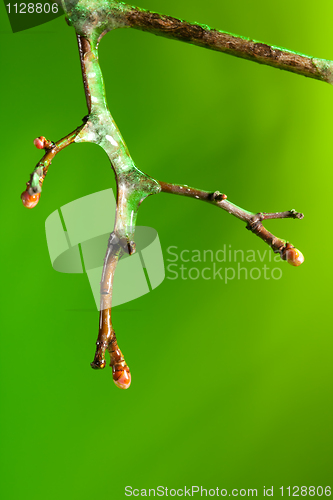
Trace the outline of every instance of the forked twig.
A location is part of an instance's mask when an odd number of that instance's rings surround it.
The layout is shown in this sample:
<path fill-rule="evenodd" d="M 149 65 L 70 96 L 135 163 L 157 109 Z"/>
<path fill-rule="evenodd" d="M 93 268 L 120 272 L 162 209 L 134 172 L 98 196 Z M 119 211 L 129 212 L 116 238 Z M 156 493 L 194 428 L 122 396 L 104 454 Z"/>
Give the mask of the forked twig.
<path fill-rule="evenodd" d="M 304 215 L 293 210 L 284 212 L 266 213 L 255 213 L 247 211 L 241 208 L 227 200 L 227 195 L 223 194 L 218 191 L 213 192 L 209 192 L 191 188 L 186 185 L 177 185 L 160 182 L 162 192 L 186 196 L 210 203 L 226 211 L 237 218 L 247 223 L 246 228 L 258 236 L 270 246 L 275 253 L 279 253 L 282 259 L 287 261 L 294 266 L 300 265 L 304 260 L 303 255 L 289 243 L 281 239 L 276 237 L 265 228 L 262 223 L 263 220 L 283 218 L 295 218 L 302 219 Z"/>
<path fill-rule="evenodd" d="M 121 388 L 127 388 L 131 382 L 131 377 L 130 372 L 121 351 L 118 346 L 116 336 L 112 326 L 111 317 L 112 293 L 114 273 L 118 262 L 122 255 L 127 252 L 132 253 L 131 248 L 126 246 L 126 242 L 124 248 L 115 233 L 111 233 L 108 243 L 108 246 L 103 269 L 101 283 L 101 307 L 98 339 L 96 343 L 97 346 L 94 360 L 90 365 L 95 369 L 99 369 L 104 368 L 106 364 L 105 357 L 106 350 L 108 350 L 110 357 L 110 366 L 112 367 L 114 383 Z"/>
<path fill-rule="evenodd" d="M 106 367 L 105 352 L 109 351 L 114 381 L 119 388 L 128 388 L 131 382 L 130 371 L 118 346 L 111 319 L 113 279 L 117 264 L 123 255 L 135 253 L 134 236 L 138 207 L 146 197 L 161 192 L 186 196 L 213 204 L 246 223 L 246 228 L 262 239 L 283 259 L 295 266 L 300 265 L 304 259 L 301 253 L 286 241 L 276 237 L 263 226 L 263 221 L 270 219 L 287 218 L 302 219 L 304 215 L 293 210 L 271 213 L 255 213 L 247 211 L 228 201 L 226 195 L 218 191 L 208 192 L 182 185 L 171 184 L 156 180 L 139 170 L 134 163 L 107 106 L 104 83 L 98 60 L 98 43 L 105 33 L 116 28 L 130 27 L 190 43 L 279 68 L 331 83 L 333 82 L 333 62 L 314 58 L 252 40 L 209 28 L 208 26 L 191 23 L 130 6 L 120 2 L 101 0 L 64 0 L 63 4 L 68 24 L 74 27 L 76 31 L 86 98 L 89 113 L 82 124 L 70 134 L 55 143 L 40 137 L 33 141 L 37 147 L 45 150 L 45 154 L 33 171 L 22 198 L 24 206 L 31 208 L 38 203 L 43 183 L 50 164 L 56 154 L 71 143 L 90 142 L 100 145 L 107 153 L 116 176 L 117 188 L 117 205 L 114 229 L 110 236 L 104 263 L 101 284 L 101 301 L 99 331 L 95 356 L 91 366 L 97 370 Z"/>
<path fill-rule="evenodd" d="M 21 194 L 21 198 L 24 205 L 25 206 L 30 209 L 36 206 L 39 200 L 42 189 L 42 185 L 52 161 L 56 154 L 69 145 L 74 142 L 77 136 L 82 129 L 84 125 L 80 125 L 78 128 L 63 138 L 54 143 L 42 136 L 35 139 L 34 142 L 35 146 L 39 149 L 44 149 L 45 153 L 41 160 L 37 164 L 30 176 L 30 180 L 26 184 L 26 190 Z"/>

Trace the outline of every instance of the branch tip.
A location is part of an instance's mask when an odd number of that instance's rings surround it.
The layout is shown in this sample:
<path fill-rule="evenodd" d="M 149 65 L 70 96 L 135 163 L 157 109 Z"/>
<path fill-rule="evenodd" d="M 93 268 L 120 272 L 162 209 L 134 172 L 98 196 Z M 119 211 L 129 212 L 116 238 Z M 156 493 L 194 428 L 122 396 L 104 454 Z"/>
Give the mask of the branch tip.
<path fill-rule="evenodd" d="M 304 257 L 302 253 L 291 244 L 289 242 L 285 244 L 285 245 L 280 252 L 280 255 L 282 259 L 287 261 L 287 262 L 293 266 L 297 267 L 301 265 L 304 261 Z"/>
<path fill-rule="evenodd" d="M 20 195 L 24 206 L 27 208 L 34 208 L 38 203 L 42 189 L 43 182 L 54 157 L 57 153 L 73 142 L 78 134 L 84 126 L 83 124 L 69 134 L 55 143 L 52 141 L 48 140 L 43 136 L 35 138 L 33 142 L 37 149 L 44 149 L 45 153 L 41 160 L 37 164 L 30 176 L 30 180 L 26 184 L 26 190 Z"/>

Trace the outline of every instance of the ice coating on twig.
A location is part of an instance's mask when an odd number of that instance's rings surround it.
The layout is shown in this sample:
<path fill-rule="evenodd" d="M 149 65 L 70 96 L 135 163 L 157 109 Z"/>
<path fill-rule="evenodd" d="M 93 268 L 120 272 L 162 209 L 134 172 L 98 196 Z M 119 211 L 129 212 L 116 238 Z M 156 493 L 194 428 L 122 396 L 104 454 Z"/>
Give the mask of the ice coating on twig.
<path fill-rule="evenodd" d="M 84 36 L 96 42 L 104 33 L 114 29 L 127 26 L 122 14 L 126 6 L 122 3 L 110 0 L 62 0 L 62 4 L 65 12 L 67 21 L 69 25 L 74 27 L 78 35 Z"/>
<path fill-rule="evenodd" d="M 90 113 L 86 123 L 75 139 L 75 142 L 92 142 L 102 147 L 108 156 L 115 172 L 118 189 L 117 214 L 116 218 L 115 231 L 120 237 L 127 237 L 133 240 L 136 215 L 139 205 L 147 196 L 157 193 L 161 190 L 159 183 L 138 169 L 133 162 L 126 145 L 112 117 L 107 105 L 103 78 L 99 64 L 96 44 L 92 40 L 86 39 L 83 43 L 80 37 L 79 46 L 83 56 L 83 69 L 85 76 L 86 93 L 90 98 Z"/>
<path fill-rule="evenodd" d="M 314 58 L 218 30 L 214 30 L 205 25 L 199 25 L 144 10 L 111 0 L 62 0 L 67 21 L 76 31 L 88 110 L 88 115 L 83 118 L 83 124 L 65 137 L 54 143 L 41 136 L 34 140 L 36 148 L 45 150 L 45 154 L 33 171 L 22 198 L 23 204 L 28 208 L 33 208 L 38 202 L 43 181 L 53 158 L 61 150 L 71 143 L 89 142 L 99 145 L 107 154 L 115 173 L 117 184 L 117 204 L 115 225 L 108 242 L 101 281 L 101 301 L 99 331 L 95 356 L 91 366 L 95 369 L 102 369 L 106 366 L 105 353 L 109 351 L 114 383 L 121 388 L 128 388 L 131 382 L 131 374 L 118 344 L 111 320 L 113 281 L 115 270 L 120 258 L 126 254 L 132 255 L 135 251 L 134 234 L 138 209 L 141 202 L 150 195 L 162 192 L 190 197 L 213 204 L 246 223 L 246 228 L 261 239 L 292 266 L 299 266 L 304 260 L 303 255 L 289 243 L 276 237 L 262 225 L 266 219 L 288 218 L 301 219 L 304 215 L 292 209 L 286 212 L 256 213 L 245 210 L 228 200 L 226 195 L 218 191 L 203 191 L 183 185 L 170 184 L 157 181 L 138 169 L 134 163 L 123 139 L 108 109 L 102 73 L 98 60 L 98 42 L 107 31 L 122 27 L 130 27 L 227 53 L 332 83 L 333 62 Z"/>

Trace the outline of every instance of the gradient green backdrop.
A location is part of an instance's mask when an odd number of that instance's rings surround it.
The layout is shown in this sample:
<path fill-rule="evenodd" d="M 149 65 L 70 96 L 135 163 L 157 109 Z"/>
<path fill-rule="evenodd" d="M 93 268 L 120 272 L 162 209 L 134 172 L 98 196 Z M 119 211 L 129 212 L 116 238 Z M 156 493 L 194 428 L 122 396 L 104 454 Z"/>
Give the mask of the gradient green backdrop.
<path fill-rule="evenodd" d="M 331 248 L 333 89 L 327 84 L 182 43 L 131 30 L 120 30 L 108 34 L 100 44 L 100 59 L 105 78 L 109 106 L 138 167 L 157 179 L 225 192 L 232 201 L 254 212 L 296 209 L 305 213 L 304 220 L 273 221 L 266 226 L 301 249 L 307 259 L 300 268 L 277 264 L 284 271 L 281 280 L 236 280 L 232 282 L 165 280 L 155 291 L 114 309 L 114 322 L 120 346 L 132 371 L 132 387 L 125 392 L 115 388 L 110 369 L 95 372 L 91 368 L 98 326 L 98 316 L 86 276 L 59 274 L 51 268 L 43 225 L 48 214 L 72 200 L 115 185 L 113 174 L 103 150 L 92 144 L 74 145 L 61 152 L 52 165 L 37 209 L 25 210 L 19 198 L 40 155 L 31 142 L 38 134 L 57 141 L 77 126 L 86 112 L 75 34 L 62 17 L 33 29 L 13 34 L 1 2 L 1 288 L 1 497 L 8 499 L 122 499 L 125 485 L 139 488 L 201 486 L 208 488 L 253 488 L 274 487 L 274 496 L 279 496 L 279 486 L 333 486 L 332 448 L 332 252 Z M 211 0 L 146 0 L 140 6 L 320 57 L 333 59 L 332 4 L 329 0 L 274 2 L 240 0 L 237 4 Z M 244 229 L 243 223 L 206 204 L 164 194 L 147 199 L 140 209 L 138 223 L 158 230 L 164 253 L 170 244 L 183 249 L 218 249 L 231 243 L 233 249 L 266 250 L 265 244 Z"/>

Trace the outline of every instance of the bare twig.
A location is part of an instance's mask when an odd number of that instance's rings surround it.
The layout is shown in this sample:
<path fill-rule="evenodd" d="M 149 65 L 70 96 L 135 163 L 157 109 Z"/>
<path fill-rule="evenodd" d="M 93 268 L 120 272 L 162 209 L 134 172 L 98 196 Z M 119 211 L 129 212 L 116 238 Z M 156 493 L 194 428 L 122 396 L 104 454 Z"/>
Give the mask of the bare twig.
<path fill-rule="evenodd" d="M 124 389 L 129 387 L 131 380 L 130 371 L 126 363 L 121 351 L 118 346 L 116 336 L 112 325 L 111 316 L 112 293 L 114 273 L 118 262 L 121 257 L 125 252 L 120 240 L 114 233 L 111 233 L 108 243 L 108 246 L 103 268 L 101 283 L 101 301 L 99 331 L 98 338 L 96 344 L 97 346 L 94 360 L 91 364 L 92 368 L 97 369 L 102 369 L 106 366 L 105 355 L 107 349 L 110 355 L 110 365 L 112 368 L 114 381 L 117 386 Z"/>
<path fill-rule="evenodd" d="M 178 40 L 260 63 L 296 73 L 304 76 L 333 83 L 333 62 L 329 60 L 319 59 L 275 46 L 270 46 L 261 42 L 219 30 L 213 29 L 206 25 L 196 23 L 192 23 L 139 8 L 127 6 L 123 16 L 129 26 L 133 28 L 169 38 Z"/>
<path fill-rule="evenodd" d="M 333 61 L 306 55 L 280 47 L 263 43 L 259 41 L 212 28 L 204 24 L 192 23 L 169 16 L 160 14 L 112 0 L 107 0 L 108 10 L 105 0 L 93 0 L 91 4 L 74 0 L 63 0 L 64 9 L 66 13 L 69 24 L 74 26 L 78 34 L 92 40 L 96 43 L 109 31 L 117 28 L 128 27 L 199 46 L 281 69 L 333 84 Z"/>
<path fill-rule="evenodd" d="M 137 168 L 115 123 L 107 106 L 103 77 L 98 60 L 98 43 L 104 34 L 115 28 L 130 27 L 194 44 L 286 70 L 331 83 L 333 79 L 333 62 L 322 59 L 317 59 L 221 31 L 215 30 L 203 25 L 190 23 L 111 0 L 62 0 L 68 24 L 75 28 L 78 43 L 85 94 L 89 113 L 83 124 L 70 134 L 54 144 L 42 137 L 35 140 L 36 147 L 45 149 L 45 154 L 34 170 L 22 196 L 24 204 L 30 208 L 37 204 L 45 176 L 52 159 L 60 150 L 73 142 L 92 142 L 102 147 L 107 154 L 115 174 L 117 186 L 117 205 L 114 229 L 110 236 L 101 279 L 101 302 L 99 331 L 95 356 L 91 366 L 97 370 L 106 367 L 105 352 L 109 351 L 114 381 L 119 388 L 128 388 L 131 381 L 130 371 L 118 346 L 111 319 L 113 281 L 115 270 L 120 258 L 126 253 L 132 255 L 135 251 L 134 235 L 138 209 L 143 200 L 153 194 L 163 192 L 191 197 L 216 205 L 246 223 L 246 227 L 268 244 L 283 259 L 296 266 L 304 261 L 302 254 L 289 243 L 273 235 L 261 224 L 264 220 L 282 218 L 302 218 L 303 214 L 294 211 L 267 213 L 255 213 L 247 211 L 228 201 L 226 195 L 218 191 L 208 192 L 181 185 L 158 182 Z"/>
<path fill-rule="evenodd" d="M 82 124 L 69 134 L 55 143 L 44 138 L 45 137 L 39 137 L 33 141 L 38 149 L 44 149 L 45 153 L 41 160 L 37 164 L 30 176 L 30 180 L 26 184 L 26 190 L 21 195 L 22 203 L 28 208 L 33 208 L 38 203 L 42 189 L 42 185 L 44 181 L 50 165 L 56 154 L 75 141 L 75 139 L 84 126 L 84 124 Z"/>
<path fill-rule="evenodd" d="M 276 237 L 265 228 L 262 223 L 263 220 L 283 218 L 295 218 L 302 219 L 304 215 L 293 210 L 283 212 L 267 213 L 254 213 L 245 210 L 227 200 L 227 195 L 223 194 L 218 191 L 210 192 L 200 190 L 184 185 L 171 184 L 160 181 L 161 188 L 161 192 L 185 196 L 193 198 L 213 204 L 239 219 L 247 223 L 246 228 L 258 236 L 270 246 L 275 253 L 279 253 L 282 259 L 286 260 L 293 265 L 300 265 L 304 259 L 303 255 L 297 250 L 299 258 L 296 260 L 294 255 L 289 252 L 289 258 L 286 258 L 286 251 L 294 247 L 286 241 Z"/>

